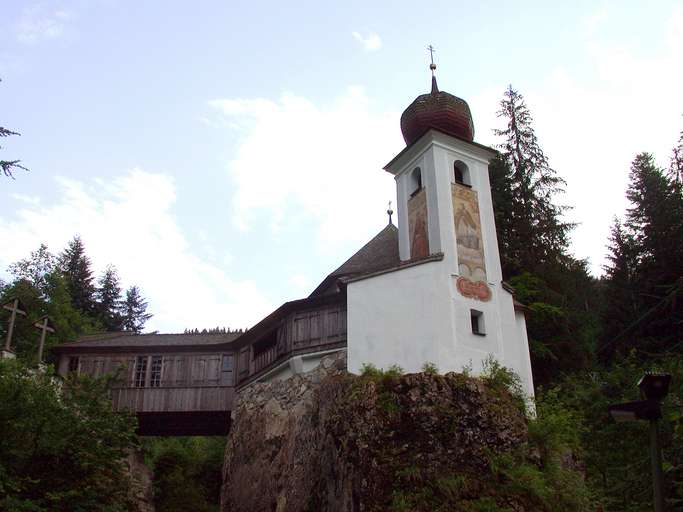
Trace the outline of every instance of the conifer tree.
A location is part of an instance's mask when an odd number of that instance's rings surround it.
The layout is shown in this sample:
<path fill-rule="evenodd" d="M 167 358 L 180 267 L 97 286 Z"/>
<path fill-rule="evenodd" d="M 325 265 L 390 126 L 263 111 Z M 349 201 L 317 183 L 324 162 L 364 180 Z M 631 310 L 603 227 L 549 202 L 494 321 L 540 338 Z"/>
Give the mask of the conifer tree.
<path fill-rule="evenodd" d="M 634 238 L 622 225 L 619 219 L 615 218 L 611 231 L 607 260 L 608 264 L 604 266 L 605 273 L 604 282 L 604 295 L 606 299 L 602 315 L 604 325 L 603 329 L 604 333 L 598 351 L 598 355 L 602 361 L 611 361 L 617 352 L 625 356 L 633 343 L 628 342 L 632 333 L 628 333 L 628 328 L 638 316 L 641 305 L 637 291 L 638 270 L 638 252 Z"/>
<path fill-rule="evenodd" d="M 137 286 L 131 286 L 126 292 L 125 300 L 123 301 L 120 312 L 122 317 L 122 323 L 124 330 L 136 333 L 140 333 L 144 327 L 146 321 L 152 317 L 152 314 L 146 313 L 147 307 L 147 303 L 141 295 Z"/>
<path fill-rule="evenodd" d="M 19 169 L 26 171 L 30 170 L 22 165 L 20 160 L 6 160 L 0 159 L 0 169 L 4 175 L 8 177 L 13 178 L 13 172 Z M 0 138 L 5 138 L 11 136 L 17 136 L 21 134 L 0 126 Z"/>
<path fill-rule="evenodd" d="M 493 131 L 496 135 L 503 138 L 503 142 L 497 146 L 501 152 L 502 163 L 508 167 L 502 171 L 505 186 L 509 187 L 505 214 L 510 218 L 506 230 L 507 259 L 515 268 L 509 269 L 517 273 L 522 269 L 528 269 L 537 264 L 555 260 L 563 254 L 567 247 L 569 230 L 573 227 L 559 218 L 566 207 L 554 204 L 553 200 L 555 195 L 563 191 L 564 181 L 550 166 L 547 158 L 540 147 L 532 125 L 533 120 L 522 95 L 509 86 L 500 105 L 498 116 L 504 119 L 507 125 L 505 129 Z"/>
<path fill-rule="evenodd" d="M 558 373 L 583 368 L 591 364 L 595 348 L 595 340 L 598 327 L 597 316 L 595 281 L 587 272 L 587 262 L 573 258 L 568 252 L 568 235 L 573 226 L 560 218 L 567 207 L 555 204 L 556 196 L 562 192 L 565 183 L 550 166 L 534 132 L 532 116 L 521 95 L 510 86 L 504 93 L 497 116 L 505 121 L 505 129 L 494 130 L 495 134 L 503 139 L 499 145 L 500 155 L 489 164 L 489 171 L 503 276 L 516 289 L 516 299 L 530 307 L 527 326 L 535 382 L 542 385 L 551 381 Z"/>
<path fill-rule="evenodd" d="M 92 314 L 96 312 L 95 301 L 95 287 L 93 283 L 93 278 L 90 261 L 85 252 L 85 248 L 83 243 L 79 236 L 75 236 L 69 243 L 63 252 L 59 256 L 58 266 L 63 275 L 73 302 L 73 306 L 77 309 L 88 314 Z"/>
<path fill-rule="evenodd" d="M 650 279 L 672 279 L 682 275 L 683 241 L 683 203 L 673 183 L 655 163 L 653 156 L 647 153 L 643 153 L 636 156 L 631 168 L 630 183 L 627 192 L 627 197 L 632 205 L 627 212 L 627 226 L 634 235 L 641 259 L 640 264 L 648 271 Z"/>
<path fill-rule="evenodd" d="M 639 316 L 629 334 L 639 349 L 650 354 L 664 352 L 680 341 L 680 324 L 683 320 L 683 287 L 681 281 L 683 274 L 683 203 L 678 186 L 655 163 L 653 156 L 647 153 L 637 155 L 632 165 L 627 196 L 632 205 L 627 211 L 626 226 L 632 235 L 637 255 L 637 275 L 634 285 L 639 297 Z"/>
<path fill-rule="evenodd" d="M 116 269 L 113 265 L 108 265 L 99 280 L 96 294 L 99 317 L 102 323 L 107 331 L 117 331 L 123 328 L 121 315 L 119 311 L 121 304 L 121 290 L 119 278 Z"/>
<path fill-rule="evenodd" d="M 672 156 L 669 171 L 670 177 L 679 188 L 683 186 L 683 132 L 682 130 L 678 141 L 672 152 Z"/>

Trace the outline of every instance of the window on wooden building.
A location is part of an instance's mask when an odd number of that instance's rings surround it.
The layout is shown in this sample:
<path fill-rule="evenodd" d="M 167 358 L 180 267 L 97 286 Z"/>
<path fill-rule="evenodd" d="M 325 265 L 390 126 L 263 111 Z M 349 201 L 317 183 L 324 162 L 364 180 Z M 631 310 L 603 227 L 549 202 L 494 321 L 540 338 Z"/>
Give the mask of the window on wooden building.
<path fill-rule="evenodd" d="M 69 360 L 68 372 L 71 373 L 78 373 L 79 371 L 80 360 L 79 357 L 70 357 Z"/>
<path fill-rule="evenodd" d="M 221 385 L 234 385 L 233 377 L 234 365 L 233 355 L 222 355 L 221 372 Z"/>
<path fill-rule="evenodd" d="M 145 387 L 146 383 L 147 369 L 147 356 L 138 356 L 136 359 L 134 377 L 134 387 L 140 388 Z"/>
<path fill-rule="evenodd" d="M 161 387 L 162 371 L 162 356 L 151 356 L 150 375 L 150 387 Z"/>

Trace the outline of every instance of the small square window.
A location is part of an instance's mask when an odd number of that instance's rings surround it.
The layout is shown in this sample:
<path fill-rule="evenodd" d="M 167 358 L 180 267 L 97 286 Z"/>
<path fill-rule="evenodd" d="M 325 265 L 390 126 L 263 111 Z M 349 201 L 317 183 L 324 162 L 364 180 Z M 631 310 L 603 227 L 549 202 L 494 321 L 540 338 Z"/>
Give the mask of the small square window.
<path fill-rule="evenodd" d="M 471 310 L 471 324 L 473 333 L 479 335 L 485 335 L 485 331 L 484 320 L 483 312 L 476 310 Z"/>

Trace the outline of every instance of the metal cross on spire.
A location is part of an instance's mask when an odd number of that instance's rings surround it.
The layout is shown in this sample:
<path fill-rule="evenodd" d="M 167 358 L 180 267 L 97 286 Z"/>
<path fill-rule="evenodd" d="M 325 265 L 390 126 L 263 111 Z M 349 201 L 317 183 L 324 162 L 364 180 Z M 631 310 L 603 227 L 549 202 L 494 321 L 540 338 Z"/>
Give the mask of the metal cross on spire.
<path fill-rule="evenodd" d="M 434 72 L 436 68 L 434 61 L 433 55 L 435 51 L 435 49 L 431 44 L 426 48 L 429 50 L 431 63 L 430 64 L 430 69 L 432 72 L 432 76 L 434 76 Z"/>

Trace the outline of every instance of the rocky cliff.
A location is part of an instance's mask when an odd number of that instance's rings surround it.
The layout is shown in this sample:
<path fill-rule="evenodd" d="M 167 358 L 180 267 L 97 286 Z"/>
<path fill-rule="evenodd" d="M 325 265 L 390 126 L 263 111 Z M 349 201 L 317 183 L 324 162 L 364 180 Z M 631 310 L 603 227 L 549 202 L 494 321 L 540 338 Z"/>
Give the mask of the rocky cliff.
<path fill-rule="evenodd" d="M 381 511 L 445 510 L 502 511 L 552 510 L 548 505 L 552 500 L 524 483 L 524 479 L 542 479 L 539 456 L 527 447 L 527 423 L 518 401 L 505 390 L 479 379 L 456 373 L 439 375 L 434 372 L 404 375 L 393 372 L 375 372 L 359 377 L 346 374 L 343 354 L 325 358 L 316 370 L 281 382 L 254 384 L 240 393 L 226 450 L 221 509 L 226 512 Z M 520 476 L 518 468 L 526 468 Z"/>

